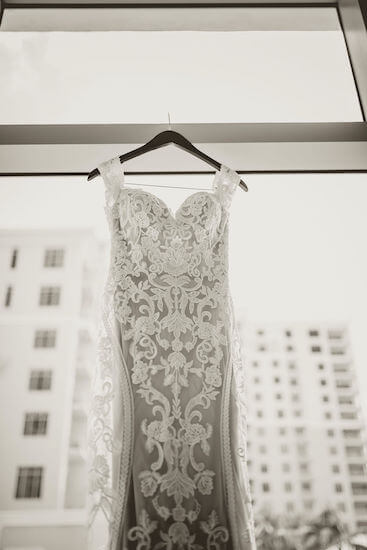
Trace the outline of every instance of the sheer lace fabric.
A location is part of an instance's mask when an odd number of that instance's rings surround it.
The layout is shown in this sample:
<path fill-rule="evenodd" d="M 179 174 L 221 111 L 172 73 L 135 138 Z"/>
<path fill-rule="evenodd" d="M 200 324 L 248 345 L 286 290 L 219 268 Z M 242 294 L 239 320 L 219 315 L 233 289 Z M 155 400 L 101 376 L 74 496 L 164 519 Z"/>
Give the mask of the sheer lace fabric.
<path fill-rule="evenodd" d="M 247 468 L 246 429 L 245 372 L 228 283 L 228 225 L 230 204 L 240 178 L 238 174 L 224 165 L 216 173 L 211 192 L 196 192 L 187 197 L 174 214 L 160 198 L 146 191 L 125 187 L 123 170 L 118 157 L 98 166 L 105 183 L 105 211 L 111 235 L 110 264 L 101 303 L 101 318 L 98 337 L 98 356 L 92 385 L 88 423 L 88 550 L 203 550 L 256 550 L 251 499 Z"/>

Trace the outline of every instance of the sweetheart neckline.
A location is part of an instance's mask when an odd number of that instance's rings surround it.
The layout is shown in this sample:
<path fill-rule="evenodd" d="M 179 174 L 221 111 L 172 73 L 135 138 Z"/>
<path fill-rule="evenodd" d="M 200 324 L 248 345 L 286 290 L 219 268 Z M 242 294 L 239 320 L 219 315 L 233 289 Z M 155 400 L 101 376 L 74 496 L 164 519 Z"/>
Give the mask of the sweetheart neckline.
<path fill-rule="evenodd" d="M 211 190 L 197 191 L 187 196 L 174 213 L 172 210 L 162 198 L 155 194 L 145 190 L 128 187 L 125 184 L 125 175 L 123 166 L 120 162 L 120 173 L 121 177 L 120 186 L 120 191 L 124 190 L 135 191 L 148 195 L 154 198 L 160 202 L 173 220 L 177 222 L 177 217 L 179 213 L 182 209 L 188 200 L 197 195 L 201 194 L 208 195 L 212 197 L 217 197 L 217 187 L 225 173 L 226 166 L 222 163 L 220 169 L 215 171 L 214 177 L 211 183 Z"/>

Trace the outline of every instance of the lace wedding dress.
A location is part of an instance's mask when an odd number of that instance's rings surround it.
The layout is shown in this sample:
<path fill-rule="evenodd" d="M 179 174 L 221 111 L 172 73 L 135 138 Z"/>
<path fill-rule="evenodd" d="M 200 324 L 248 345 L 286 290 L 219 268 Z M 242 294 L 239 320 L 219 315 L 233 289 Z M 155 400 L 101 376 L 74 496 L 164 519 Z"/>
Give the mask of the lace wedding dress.
<path fill-rule="evenodd" d="M 163 201 L 152 193 L 124 186 L 124 173 L 118 157 L 98 166 L 105 184 L 106 205 L 105 209 L 111 236 L 110 265 L 102 299 L 97 362 L 92 385 L 88 425 L 88 550 L 256 550 L 253 515 L 247 469 L 245 381 L 240 342 L 235 323 L 232 300 L 228 285 L 228 223 L 231 200 L 241 177 L 223 164 L 215 174 L 211 191 L 196 192 L 187 197 L 174 215 Z"/>

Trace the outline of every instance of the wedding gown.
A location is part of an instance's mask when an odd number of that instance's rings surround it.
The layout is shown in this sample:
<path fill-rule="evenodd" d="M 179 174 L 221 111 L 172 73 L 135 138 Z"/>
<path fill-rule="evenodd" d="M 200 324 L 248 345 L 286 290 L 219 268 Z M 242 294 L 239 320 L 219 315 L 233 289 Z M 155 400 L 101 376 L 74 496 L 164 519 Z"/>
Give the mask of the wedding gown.
<path fill-rule="evenodd" d="M 211 191 L 196 192 L 187 197 L 175 213 L 157 196 L 145 190 L 125 187 L 123 167 L 117 157 L 98 166 L 105 184 L 105 210 L 111 235 L 110 264 L 101 304 L 102 312 L 99 330 L 97 362 L 93 379 L 88 420 L 88 550 L 256 550 L 252 504 L 247 470 L 245 380 L 239 337 L 235 323 L 232 300 L 228 285 L 228 223 L 231 200 L 240 180 L 238 173 L 223 165 L 215 174 Z"/>

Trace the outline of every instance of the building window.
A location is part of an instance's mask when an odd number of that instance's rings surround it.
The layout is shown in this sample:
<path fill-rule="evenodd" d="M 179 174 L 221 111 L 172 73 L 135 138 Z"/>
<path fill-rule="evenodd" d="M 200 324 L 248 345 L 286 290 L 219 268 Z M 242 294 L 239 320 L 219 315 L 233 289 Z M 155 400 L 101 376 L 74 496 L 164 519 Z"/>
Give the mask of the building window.
<path fill-rule="evenodd" d="M 286 444 L 282 444 L 280 447 L 281 453 L 284 454 L 288 453 L 289 451 L 289 449 L 287 445 Z"/>
<path fill-rule="evenodd" d="M 325 379 L 320 379 L 320 385 L 324 385 L 323 386 L 327 385 L 327 380 Z"/>
<path fill-rule="evenodd" d="M 333 429 L 328 429 L 327 432 L 328 437 L 334 437 L 335 433 Z"/>
<path fill-rule="evenodd" d="M 258 362 L 256 361 L 252 361 L 252 365 L 255 367 L 258 367 Z"/>
<path fill-rule="evenodd" d="M 262 436 L 265 435 L 265 428 L 263 427 L 259 427 L 257 430 L 258 435 Z"/>
<path fill-rule="evenodd" d="M 291 513 L 292 512 L 294 511 L 295 507 L 294 508 L 294 503 L 292 502 L 287 502 L 286 504 L 287 512 Z"/>
<path fill-rule="evenodd" d="M 365 464 L 348 464 L 348 468 L 349 472 L 352 476 L 363 476 L 367 474 L 367 470 Z"/>
<path fill-rule="evenodd" d="M 295 378 L 290 378 L 290 384 L 294 386 L 298 385 L 298 380 Z"/>
<path fill-rule="evenodd" d="M 285 427 L 281 427 L 278 429 L 279 435 L 286 435 L 286 429 Z"/>
<path fill-rule="evenodd" d="M 281 400 L 282 399 L 282 395 L 281 393 L 277 393 L 276 395 L 275 393 L 275 397 L 277 400 Z"/>
<path fill-rule="evenodd" d="M 294 347 L 290 345 L 289 345 L 287 346 L 286 347 L 286 351 L 293 351 L 294 349 Z"/>
<path fill-rule="evenodd" d="M 6 291 L 5 300 L 5 307 L 9 307 L 11 305 L 12 291 L 12 286 L 8 286 Z"/>
<path fill-rule="evenodd" d="M 303 491 L 310 491 L 311 489 L 311 484 L 312 483 L 308 482 L 305 481 L 301 483 L 301 486 Z"/>
<path fill-rule="evenodd" d="M 255 400 L 261 400 L 261 394 L 260 393 L 256 393 L 255 396 Z"/>
<path fill-rule="evenodd" d="M 59 305 L 60 301 L 60 296 L 61 288 L 57 286 L 46 286 L 41 288 L 40 296 L 39 305 Z"/>
<path fill-rule="evenodd" d="M 356 412 L 351 411 L 349 412 L 341 412 L 340 414 L 340 418 L 346 420 L 354 420 L 358 418 L 358 416 Z"/>
<path fill-rule="evenodd" d="M 273 363 L 274 368 L 275 367 L 279 366 L 279 362 L 277 360 L 273 360 L 272 365 Z"/>
<path fill-rule="evenodd" d="M 330 454 L 334 455 L 337 454 L 337 448 L 334 446 L 330 446 L 329 448 Z"/>
<path fill-rule="evenodd" d="M 343 492 L 343 488 L 342 484 L 338 483 L 337 482 L 334 486 L 335 490 L 336 493 L 340 493 Z"/>
<path fill-rule="evenodd" d="M 312 353 L 317 353 L 321 352 L 321 346 L 311 346 L 311 349 Z"/>
<path fill-rule="evenodd" d="M 35 336 L 34 343 L 34 347 L 37 348 L 50 348 L 55 347 L 56 343 L 56 331 L 54 330 L 37 330 Z"/>
<path fill-rule="evenodd" d="M 45 251 L 44 262 L 44 267 L 62 267 L 64 263 L 64 250 L 62 249 L 48 249 Z"/>
<path fill-rule="evenodd" d="M 296 427 L 295 430 L 296 434 L 299 435 L 303 435 L 305 431 L 304 427 Z"/>
<path fill-rule="evenodd" d="M 333 466 L 332 464 L 332 472 L 335 473 L 340 473 L 340 468 L 338 464 L 334 464 Z"/>
<path fill-rule="evenodd" d="M 367 482 L 352 482 L 351 486 L 353 495 L 367 495 Z"/>
<path fill-rule="evenodd" d="M 308 510 L 312 510 L 313 506 L 313 501 L 311 500 L 307 500 L 303 501 L 304 508 Z"/>
<path fill-rule="evenodd" d="M 25 419 L 24 430 L 24 435 L 46 435 L 48 414 L 46 413 L 26 413 Z"/>
<path fill-rule="evenodd" d="M 261 467 L 261 472 L 265 473 L 268 472 L 268 466 L 266 464 L 262 464 Z"/>
<path fill-rule="evenodd" d="M 308 336 L 315 337 L 319 336 L 319 331 L 317 330 L 312 329 L 310 330 L 309 330 L 308 334 L 310 335 Z"/>
<path fill-rule="evenodd" d="M 292 401 L 294 402 L 298 402 L 299 400 L 299 394 L 295 393 L 293 394 L 292 395 Z"/>
<path fill-rule="evenodd" d="M 292 483 L 290 482 L 285 482 L 284 484 L 284 488 L 286 492 L 291 492 L 292 490 Z"/>
<path fill-rule="evenodd" d="M 292 336 L 292 332 L 290 330 L 286 330 L 285 333 L 286 337 L 290 337 Z"/>
<path fill-rule="evenodd" d="M 266 446 L 264 445 L 260 445 L 259 448 L 259 452 L 262 454 L 266 454 Z"/>
<path fill-rule="evenodd" d="M 303 462 L 299 463 L 299 468 L 301 472 L 306 473 L 308 472 L 308 463 L 306 462 Z"/>
<path fill-rule="evenodd" d="M 343 432 L 343 436 L 346 438 L 359 438 L 361 434 L 360 430 L 348 429 L 344 429 Z"/>
<path fill-rule="evenodd" d="M 285 472 L 289 472 L 290 470 L 290 464 L 288 463 L 283 463 L 282 466 L 282 471 Z"/>
<path fill-rule="evenodd" d="M 324 370 L 324 364 L 318 364 L 318 369 L 320 370 Z"/>
<path fill-rule="evenodd" d="M 329 339 L 338 340 L 342 339 L 343 335 L 343 332 L 341 331 L 333 330 L 329 330 L 328 333 L 328 337 Z"/>
<path fill-rule="evenodd" d="M 349 369 L 349 365 L 344 363 L 339 363 L 341 364 L 334 364 L 333 366 L 334 372 L 339 373 L 348 373 Z"/>
<path fill-rule="evenodd" d="M 258 351 L 266 351 L 266 346 L 262 344 L 258 346 Z"/>
<path fill-rule="evenodd" d="M 17 264 L 18 254 L 18 249 L 13 249 L 12 255 L 11 258 L 11 262 L 10 264 L 11 268 L 15 268 Z"/>
<path fill-rule="evenodd" d="M 274 377 L 274 383 L 279 383 L 280 382 L 280 378 L 278 377 Z"/>
<path fill-rule="evenodd" d="M 43 467 L 19 467 L 18 470 L 18 474 L 16 494 L 16 498 L 40 498 L 41 494 L 41 486 L 43 471 Z"/>
<path fill-rule="evenodd" d="M 327 411 L 329 412 L 325 412 L 324 415 L 325 419 L 329 420 L 333 417 L 332 416 L 331 412 Z"/>
<path fill-rule="evenodd" d="M 52 371 L 50 370 L 32 370 L 30 375 L 29 384 L 29 390 L 51 390 L 51 385 Z"/>
<path fill-rule="evenodd" d="M 334 355 L 344 355 L 345 353 L 345 348 L 339 347 L 331 347 L 330 350 L 331 354 Z"/>
<path fill-rule="evenodd" d="M 288 367 L 290 370 L 294 370 L 296 368 L 296 364 L 294 362 L 290 362 L 288 363 Z"/>
<path fill-rule="evenodd" d="M 283 417 L 284 417 L 284 411 L 282 410 L 278 410 L 277 413 L 278 418 Z"/>
<path fill-rule="evenodd" d="M 322 398 L 323 402 L 329 402 L 329 396 L 325 395 L 323 395 Z"/>
<path fill-rule="evenodd" d="M 254 377 L 254 383 L 258 384 L 260 382 L 260 378 L 258 377 Z"/>
<path fill-rule="evenodd" d="M 270 486 L 268 482 L 263 482 L 262 484 L 262 488 L 263 492 L 269 492 L 270 490 Z"/>
<path fill-rule="evenodd" d="M 295 411 L 294 409 L 294 416 L 297 417 L 301 417 L 302 415 L 302 411 L 300 409 L 296 409 Z"/>
<path fill-rule="evenodd" d="M 342 380 L 338 379 L 340 380 L 336 380 L 336 387 L 339 389 L 348 389 L 352 386 L 351 385 L 350 381 L 346 380 Z"/>

